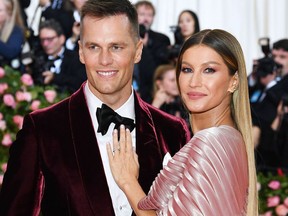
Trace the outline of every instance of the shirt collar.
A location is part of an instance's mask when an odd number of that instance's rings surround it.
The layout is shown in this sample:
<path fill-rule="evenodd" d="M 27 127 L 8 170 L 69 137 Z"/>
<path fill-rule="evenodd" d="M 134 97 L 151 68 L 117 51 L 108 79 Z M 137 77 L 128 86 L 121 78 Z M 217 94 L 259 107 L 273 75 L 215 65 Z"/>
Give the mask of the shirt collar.
<path fill-rule="evenodd" d="M 135 122 L 135 114 L 134 97 L 134 93 L 133 88 L 131 85 L 132 91 L 132 92 L 130 96 L 126 102 L 120 107 L 116 110 L 113 111 L 117 112 L 120 115 L 124 117 L 130 118 L 134 120 Z M 89 110 L 92 112 L 90 113 L 96 113 L 97 108 L 102 106 L 102 101 L 94 95 L 90 89 L 87 81 L 85 85 L 84 91 L 86 98 Z"/>

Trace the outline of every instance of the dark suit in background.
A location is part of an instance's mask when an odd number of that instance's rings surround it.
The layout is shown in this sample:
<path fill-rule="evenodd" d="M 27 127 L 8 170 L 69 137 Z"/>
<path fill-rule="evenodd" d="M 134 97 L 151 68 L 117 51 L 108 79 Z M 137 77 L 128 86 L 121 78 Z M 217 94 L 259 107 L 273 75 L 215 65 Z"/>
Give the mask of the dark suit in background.
<path fill-rule="evenodd" d="M 167 47 L 171 44 L 169 38 L 165 35 L 161 33 L 155 32 L 151 30 L 147 32 L 149 35 L 149 39 L 146 46 L 143 47 L 142 57 L 140 62 L 138 63 L 139 73 L 139 91 L 142 99 L 150 104 L 152 101 L 153 79 L 154 73 L 156 69 L 159 65 L 168 63 L 167 54 Z"/>

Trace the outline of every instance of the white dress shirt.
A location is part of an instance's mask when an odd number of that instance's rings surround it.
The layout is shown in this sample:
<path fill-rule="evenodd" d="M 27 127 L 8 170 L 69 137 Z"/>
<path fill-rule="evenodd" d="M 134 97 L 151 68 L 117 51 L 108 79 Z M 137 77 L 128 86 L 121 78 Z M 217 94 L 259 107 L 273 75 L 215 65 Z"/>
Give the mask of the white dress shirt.
<path fill-rule="evenodd" d="M 96 111 L 98 107 L 101 107 L 103 102 L 96 97 L 90 90 L 88 84 L 87 80 L 84 90 L 88 107 L 93 124 L 96 137 L 97 137 L 98 144 L 105 173 L 114 210 L 116 216 L 128 216 L 132 214 L 132 209 L 124 193 L 118 186 L 114 180 L 110 169 L 107 151 L 106 148 L 106 144 L 110 143 L 112 147 L 112 133 L 115 125 L 113 122 L 109 127 L 108 132 L 102 136 L 102 134 L 97 132 L 98 126 L 98 122 L 96 116 Z M 135 116 L 134 97 L 133 88 L 132 93 L 129 98 L 119 109 L 115 110 L 121 116 L 134 119 L 135 124 Z M 134 129 L 131 134 L 132 136 L 132 141 L 134 149 L 136 149 L 136 129 Z M 97 182 L 94 183 L 97 184 Z M 102 207 L 105 208 L 105 206 Z"/>

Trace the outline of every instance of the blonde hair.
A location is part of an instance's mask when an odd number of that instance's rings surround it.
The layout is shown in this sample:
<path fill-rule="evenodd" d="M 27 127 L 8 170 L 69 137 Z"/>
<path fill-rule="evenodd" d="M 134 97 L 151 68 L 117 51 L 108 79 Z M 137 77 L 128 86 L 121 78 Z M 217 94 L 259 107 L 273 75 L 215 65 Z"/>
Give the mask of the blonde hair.
<path fill-rule="evenodd" d="M 166 75 L 164 74 L 171 70 L 175 70 L 176 69 L 174 65 L 168 64 L 164 64 L 159 66 L 158 66 L 155 71 L 153 79 L 153 97 L 154 97 L 156 93 L 159 89 L 158 85 L 157 84 L 157 80 L 162 80 L 164 75 Z"/>
<path fill-rule="evenodd" d="M 256 188 L 257 180 L 255 163 L 254 152 L 254 145 L 252 135 L 252 124 L 248 92 L 247 75 L 244 57 L 242 49 L 239 43 L 235 37 L 226 31 L 218 29 L 213 30 L 204 30 L 190 37 L 184 44 L 179 55 L 176 71 L 176 76 L 178 87 L 179 85 L 179 76 L 181 69 L 181 65 L 183 53 L 189 48 L 196 45 L 202 44 L 211 48 L 217 52 L 223 59 L 229 70 L 230 75 L 232 76 L 237 72 L 239 79 L 239 86 L 233 94 L 231 102 L 231 112 L 237 128 L 242 135 L 245 144 L 248 162 L 249 182 L 247 205 L 247 215 L 252 216 L 258 215 L 258 197 Z"/>
<path fill-rule="evenodd" d="M 19 0 L 0 0 L 1 1 L 3 1 L 7 13 L 9 17 L 6 20 L 1 30 L 0 37 L 1 40 L 5 43 L 6 43 L 10 36 L 13 30 L 15 25 L 17 25 L 21 28 L 24 29 L 24 24 L 23 20 L 21 16 L 20 7 L 18 1 Z"/>

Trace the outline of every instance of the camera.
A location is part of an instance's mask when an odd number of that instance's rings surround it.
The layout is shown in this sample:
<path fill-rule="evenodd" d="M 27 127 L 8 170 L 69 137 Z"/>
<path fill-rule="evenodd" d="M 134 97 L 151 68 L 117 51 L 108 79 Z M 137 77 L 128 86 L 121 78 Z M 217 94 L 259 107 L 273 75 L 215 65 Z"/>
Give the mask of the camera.
<path fill-rule="evenodd" d="M 178 26 L 170 26 L 170 30 L 173 32 L 174 36 L 174 38 L 175 42 L 173 46 L 169 47 L 168 52 L 168 59 L 174 60 L 173 59 L 177 58 L 180 52 L 182 45 L 184 41 L 184 39 L 181 33 L 181 28 Z"/>
<path fill-rule="evenodd" d="M 146 27 L 142 24 L 140 24 L 139 27 L 139 34 L 142 39 L 144 38 L 147 31 Z"/>

